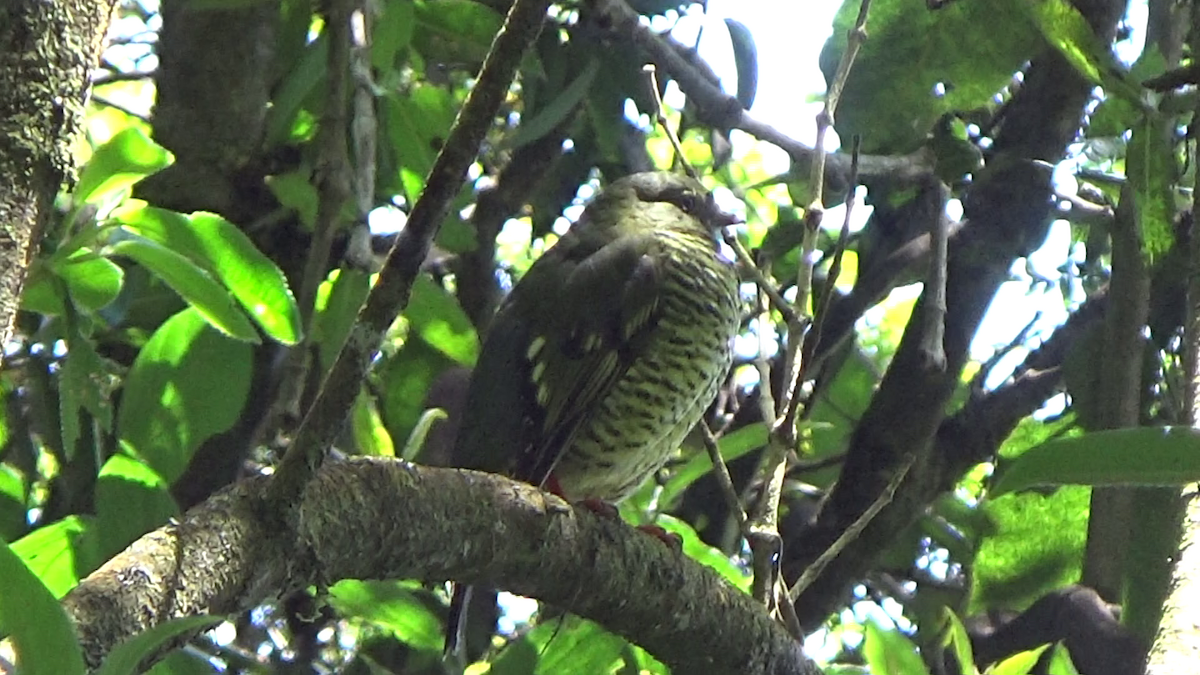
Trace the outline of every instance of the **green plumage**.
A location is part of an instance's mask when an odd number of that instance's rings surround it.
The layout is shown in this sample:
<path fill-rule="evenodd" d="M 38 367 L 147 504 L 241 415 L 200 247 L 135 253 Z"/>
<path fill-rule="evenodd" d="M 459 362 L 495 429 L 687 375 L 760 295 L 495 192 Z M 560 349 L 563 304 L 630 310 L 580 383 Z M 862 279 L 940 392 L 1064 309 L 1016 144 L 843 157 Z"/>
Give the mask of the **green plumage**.
<path fill-rule="evenodd" d="M 456 452 L 459 464 L 554 488 L 570 499 L 596 498 L 615 502 L 629 495 L 666 461 L 712 400 L 730 365 L 730 343 L 740 324 L 738 280 L 732 265 L 719 254 L 718 231 L 732 219 L 718 210 L 701 183 L 663 171 L 631 175 L 608 186 L 592 202 L 569 232 L 531 267 L 499 308 L 472 378 Z"/>
<path fill-rule="evenodd" d="M 499 473 L 559 492 L 564 498 L 618 501 L 628 496 L 664 464 L 710 404 L 731 363 L 730 345 L 740 326 L 738 278 L 730 262 L 719 254 L 718 229 L 735 221 L 717 209 L 709 193 L 695 180 L 664 172 L 634 174 L 612 183 L 591 202 L 577 223 L 530 268 L 499 308 L 473 373 L 454 453 L 457 465 Z M 453 653 L 461 642 L 470 588 L 457 584 L 451 604 L 446 649 Z"/>

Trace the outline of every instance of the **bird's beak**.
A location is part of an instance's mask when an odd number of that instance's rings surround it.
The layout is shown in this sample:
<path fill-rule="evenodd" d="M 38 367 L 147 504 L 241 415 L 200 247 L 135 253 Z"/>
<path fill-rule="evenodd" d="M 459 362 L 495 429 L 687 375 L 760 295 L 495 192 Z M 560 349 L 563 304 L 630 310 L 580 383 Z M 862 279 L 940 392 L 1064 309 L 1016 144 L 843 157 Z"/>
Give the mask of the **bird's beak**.
<path fill-rule="evenodd" d="M 726 212 L 716 208 L 713 218 L 713 222 L 717 227 L 722 228 L 734 225 L 742 224 L 745 222 L 743 218 Z"/>

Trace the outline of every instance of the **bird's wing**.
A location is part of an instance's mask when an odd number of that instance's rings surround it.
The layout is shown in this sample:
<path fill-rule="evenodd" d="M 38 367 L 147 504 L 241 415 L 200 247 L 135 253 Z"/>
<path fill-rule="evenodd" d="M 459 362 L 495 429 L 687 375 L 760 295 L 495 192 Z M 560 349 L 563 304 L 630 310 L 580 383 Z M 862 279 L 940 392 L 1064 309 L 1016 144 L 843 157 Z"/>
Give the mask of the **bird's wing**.
<path fill-rule="evenodd" d="M 661 277 L 653 256 L 647 254 L 647 239 L 630 234 L 608 242 L 594 243 L 585 238 L 561 241 L 533 266 L 498 311 L 473 376 L 464 419 L 456 447 L 456 463 L 461 466 L 506 474 L 537 485 L 545 481 L 557 460 L 598 403 L 627 370 L 657 322 Z"/>
<path fill-rule="evenodd" d="M 539 443 L 533 445 L 518 470 L 521 478 L 539 484 L 547 478 L 561 454 L 601 401 L 637 358 L 657 324 L 661 277 L 656 258 L 647 251 L 648 238 L 629 235 L 608 243 L 572 265 L 562 266 L 569 271 L 560 289 L 552 291 L 558 311 L 545 316 L 546 325 L 535 328 L 526 354 L 537 412 L 534 423 L 540 430 Z"/>

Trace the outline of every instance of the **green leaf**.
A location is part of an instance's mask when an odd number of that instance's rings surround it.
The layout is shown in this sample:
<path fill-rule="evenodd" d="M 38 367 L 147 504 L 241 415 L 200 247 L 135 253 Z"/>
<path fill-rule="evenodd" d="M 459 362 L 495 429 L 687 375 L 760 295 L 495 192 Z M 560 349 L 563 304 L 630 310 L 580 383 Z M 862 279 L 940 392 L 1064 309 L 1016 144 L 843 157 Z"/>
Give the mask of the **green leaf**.
<path fill-rule="evenodd" d="M 313 229 L 316 218 L 319 201 L 319 196 L 311 178 L 312 170 L 306 166 L 290 172 L 267 177 L 266 182 L 272 193 L 283 206 L 295 210 L 301 222 L 309 232 Z"/>
<path fill-rule="evenodd" d="M 717 572 L 734 586 L 745 592 L 749 592 L 751 580 L 750 575 L 721 551 L 704 543 L 690 525 L 683 521 L 668 515 L 660 515 L 654 523 L 668 531 L 679 535 L 683 542 L 683 552 L 689 557 Z"/>
<path fill-rule="evenodd" d="M 875 621 L 869 621 L 866 626 L 863 650 L 863 655 L 872 673 L 885 673 L 889 675 L 928 675 L 928 670 L 918 654 L 912 642 L 898 630 L 881 628 Z"/>
<path fill-rule="evenodd" d="M 376 456 L 395 457 L 395 449 L 391 438 L 375 406 L 375 400 L 364 388 L 356 399 L 351 412 L 351 429 L 359 454 L 367 456 Z"/>
<path fill-rule="evenodd" d="M 94 541 L 89 535 L 91 524 L 80 516 L 71 516 L 52 524 L 41 527 L 12 544 L 12 550 L 19 556 L 55 597 L 61 597 L 77 585 L 81 576 L 89 572 L 92 565 L 99 560 L 93 547 Z"/>
<path fill-rule="evenodd" d="M 539 110 L 528 120 L 523 119 L 510 143 L 512 149 L 518 148 L 543 137 L 550 133 L 570 114 L 574 111 L 587 94 L 601 66 L 598 58 L 591 58 L 582 72 L 548 104 Z"/>
<path fill-rule="evenodd" d="M 949 607 L 943 607 L 942 614 L 945 632 L 941 641 L 941 647 L 950 649 L 957 661 L 963 675 L 977 675 L 978 672 L 974 664 L 974 659 L 969 637 L 963 624 Z"/>
<path fill-rule="evenodd" d="M 988 669 L 988 675 L 1027 675 L 1031 672 L 1043 653 L 1050 645 L 1044 645 L 1031 650 L 1017 653 L 1007 658 Z"/>
<path fill-rule="evenodd" d="M 118 216 L 126 229 L 182 255 L 208 273 L 220 280 L 246 312 L 271 339 L 288 345 L 297 344 L 301 336 L 299 310 L 282 271 L 260 251 L 240 228 L 216 214 L 197 212 L 187 216 L 163 209 L 134 206 L 121 212 Z"/>
<path fill-rule="evenodd" d="M 736 98 L 743 108 L 749 110 L 752 106 L 756 97 L 758 78 L 757 48 L 752 33 L 745 25 L 732 18 L 725 18 L 725 23 L 731 39 L 734 59 L 737 75 L 737 89 Z"/>
<path fill-rule="evenodd" d="M 8 545 L 0 543 L 0 579 L 4 579 L 4 592 L 0 594 L 0 634 L 8 635 L 19 658 L 20 671 L 24 675 L 69 675 L 85 673 L 82 652 L 76 639 L 74 630 L 66 614 L 52 594 Z"/>
<path fill-rule="evenodd" d="M 26 519 L 29 488 L 24 478 L 13 468 L 7 464 L 0 464 L 0 541 L 9 542 L 24 534 L 27 530 Z"/>
<path fill-rule="evenodd" d="M 1090 489 L 1078 487 L 1063 487 L 1046 496 L 1032 492 L 1010 495 L 983 502 L 983 508 L 993 524 L 992 534 L 982 539 L 975 562 L 970 604 L 964 613 L 971 614 L 989 608 L 1023 609 L 1049 591 L 1078 580 L 1086 535 Z"/>
<path fill-rule="evenodd" d="M 195 309 L 213 326 L 227 335 L 246 342 L 261 343 L 259 336 L 245 316 L 234 304 L 229 293 L 206 272 L 195 265 L 187 258 L 155 242 L 140 238 L 119 241 L 111 247 L 114 254 L 124 255 L 134 260 L 161 279 Z"/>
<path fill-rule="evenodd" d="M 138 665 L 143 659 L 152 654 L 171 639 L 189 633 L 195 633 L 219 623 L 221 619 L 205 615 L 176 618 L 156 626 L 117 646 L 106 658 L 97 675 L 134 675 L 139 672 Z"/>
<path fill-rule="evenodd" d="M 409 203 L 414 203 L 420 194 L 438 151 L 447 136 L 457 110 L 451 94 L 443 88 L 427 84 L 415 85 L 405 96 L 391 95 L 383 99 L 389 140 L 400 168 L 400 182 Z"/>
<path fill-rule="evenodd" d="M 990 494 L 997 496 L 1039 485 L 1177 485 L 1200 480 L 1200 431 L 1187 427 L 1139 427 L 1086 433 L 1078 436 L 1055 439 L 1030 449 L 1003 470 Z"/>
<path fill-rule="evenodd" d="M 375 21 L 371 38 L 371 54 L 372 66 L 380 71 L 387 72 L 395 68 L 397 54 L 408 47 L 412 40 L 415 27 L 415 9 L 411 0 L 399 0 L 379 5 L 382 12 Z"/>
<path fill-rule="evenodd" d="M 441 650 L 443 643 L 443 620 L 431 611 L 427 605 L 414 595 L 412 582 L 342 580 L 329 589 L 329 603 L 343 616 L 361 618 L 390 631 L 400 640 L 417 649 L 432 651 Z"/>
<path fill-rule="evenodd" d="M 989 2 L 952 2 L 937 11 L 915 10 L 910 0 L 877 0 L 872 3 L 867 27 L 869 35 L 854 63 L 836 117 L 840 138 L 862 137 L 862 152 L 907 152 L 921 145 L 934 122 L 946 113 L 992 105 L 992 97 L 1009 83 L 1013 74 L 1042 47 L 1042 41 L 1023 8 L 1026 0 L 993 0 Z M 833 33 L 822 52 L 820 63 L 827 82 L 831 81 L 857 15 L 859 3 L 846 2 L 835 19 Z M 942 88 L 944 95 L 933 93 Z"/>
<path fill-rule="evenodd" d="M 131 126 L 118 133 L 107 142 L 96 149 L 81 171 L 73 196 L 75 204 L 98 203 L 115 194 L 127 190 L 143 178 L 159 171 L 173 162 L 172 154 L 151 140 L 137 126 Z"/>
<path fill-rule="evenodd" d="M 66 260 L 52 263 L 53 269 L 66 283 L 72 300 L 77 307 L 90 311 L 94 311 L 104 307 L 114 300 L 119 294 L 124 277 L 124 272 L 117 264 L 86 249 L 79 249 Z"/>
<path fill-rule="evenodd" d="M 473 65 L 482 62 L 490 47 L 494 36 L 499 30 L 503 20 L 502 16 L 487 5 L 471 0 L 416 0 L 414 4 L 416 27 L 413 37 L 413 45 L 429 61 L 448 63 L 452 65 L 463 64 Z"/>
<path fill-rule="evenodd" d="M 432 347 L 459 364 L 470 366 L 477 360 L 480 345 L 473 325 L 462 310 L 457 301 L 450 293 L 423 274 L 415 280 L 409 303 L 404 313 L 410 324 L 410 330 Z"/>
<path fill-rule="evenodd" d="M 60 372 L 59 405 L 63 449 L 69 458 L 74 455 L 76 443 L 79 437 L 79 408 L 86 410 L 102 430 L 109 431 L 112 426 L 112 397 L 120 383 L 112 364 L 98 355 L 91 341 L 80 333 L 72 321 L 67 330 L 68 351 Z"/>
<path fill-rule="evenodd" d="M 1134 203 L 1145 256 L 1152 262 L 1171 248 L 1174 242 L 1174 221 L 1175 209 L 1173 188 L 1177 172 L 1170 123 L 1166 117 L 1152 112 L 1142 118 L 1134 127 L 1127 151 L 1126 169 L 1134 197 Z"/>
<path fill-rule="evenodd" d="M 99 474 L 96 487 L 96 530 L 100 543 L 102 556 L 108 557 L 120 551 L 144 534 L 164 524 L 170 518 L 178 515 L 179 511 L 163 479 L 145 464 L 124 455 L 114 455 L 106 461 Z"/>
<path fill-rule="evenodd" d="M 326 33 L 322 33 L 317 39 L 306 45 L 302 56 L 294 62 L 294 67 L 285 77 L 272 99 L 272 104 L 267 114 L 266 129 L 266 147 L 273 147 L 284 144 L 291 138 L 294 123 L 306 100 L 326 74 L 328 55 L 328 41 Z"/>
<path fill-rule="evenodd" d="M 369 275 L 357 270 L 344 269 L 331 272 L 328 279 L 319 286 L 311 338 L 319 345 L 320 361 L 323 370 L 330 368 L 348 335 L 370 288 Z"/>
<path fill-rule="evenodd" d="M 1021 5 L 1044 38 L 1081 74 L 1095 84 L 1104 86 L 1107 93 L 1115 95 L 1128 101 L 1140 103 L 1142 89 L 1139 84 L 1129 79 L 1124 70 L 1119 67 L 1108 45 L 1097 36 L 1079 10 L 1065 0 L 1023 0 Z"/>
<path fill-rule="evenodd" d="M 165 322 L 141 349 L 126 379 L 117 425 L 119 439 L 137 456 L 142 459 L 168 483 L 179 477 L 199 445 L 212 436 L 227 430 L 238 420 L 249 390 L 253 349 L 246 343 L 232 340 L 209 328 L 196 309 L 186 309 Z"/>
<path fill-rule="evenodd" d="M 608 673 L 620 662 L 627 642 L 591 621 L 568 615 L 559 621 L 543 623 L 504 649 L 491 664 L 490 675 L 527 675 L 532 672 L 536 675 L 575 675 L 581 673 Z"/>
<path fill-rule="evenodd" d="M 254 245 L 252 241 L 235 225 L 215 214 L 199 212 L 191 215 L 189 220 L 203 247 L 205 259 L 249 315 L 268 336 L 285 345 L 299 344 L 302 333 L 299 310 L 282 271 Z"/>
<path fill-rule="evenodd" d="M 671 504 L 695 481 L 712 470 L 712 461 L 705 451 L 693 455 L 684 465 L 673 470 L 659 498 L 662 504 Z M 718 444 L 722 458 L 727 463 L 755 449 L 765 446 L 768 439 L 768 429 L 766 424 L 761 422 L 748 425 L 721 437 Z"/>

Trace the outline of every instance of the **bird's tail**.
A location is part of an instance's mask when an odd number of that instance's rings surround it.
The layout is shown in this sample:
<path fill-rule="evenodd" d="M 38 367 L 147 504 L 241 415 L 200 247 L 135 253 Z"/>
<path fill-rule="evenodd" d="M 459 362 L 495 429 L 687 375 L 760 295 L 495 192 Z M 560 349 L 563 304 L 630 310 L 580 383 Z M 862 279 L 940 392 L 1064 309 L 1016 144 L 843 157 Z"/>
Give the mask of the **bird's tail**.
<path fill-rule="evenodd" d="M 465 633 L 469 605 L 473 587 L 467 584 L 453 583 L 452 597 L 449 605 L 443 654 L 444 659 L 453 659 L 465 665 Z"/>

